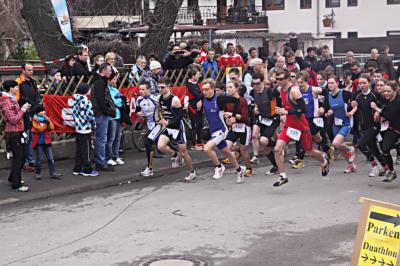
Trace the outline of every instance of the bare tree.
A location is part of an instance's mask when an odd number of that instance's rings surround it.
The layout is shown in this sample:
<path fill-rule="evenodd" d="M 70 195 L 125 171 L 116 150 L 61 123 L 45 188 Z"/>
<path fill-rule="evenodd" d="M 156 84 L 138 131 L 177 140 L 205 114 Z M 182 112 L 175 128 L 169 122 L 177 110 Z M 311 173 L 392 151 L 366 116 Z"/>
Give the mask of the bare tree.
<path fill-rule="evenodd" d="M 65 57 L 66 55 L 74 53 L 76 49 L 75 49 L 74 45 L 67 40 L 62 33 L 56 17 L 50 0 L 22 0 L 23 6 L 21 13 L 28 25 L 34 42 L 39 55 L 42 60 L 50 60 L 59 59 Z"/>
<path fill-rule="evenodd" d="M 25 38 L 31 36 L 27 25 L 23 20 L 21 16 L 20 10 L 22 9 L 22 0 L 0 0 L 0 18 L 1 32 L 4 32 L 4 38 L 9 38 L 14 39 L 16 43 Z"/>
<path fill-rule="evenodd" d="M 145 55 L 154 54 L 158 56 L 158 58 L 162 58 L 164 52 L 167 46 L 171 36 L 173 32 L 173 29 L 179 9 L 184 1 L 182 0 L 157 0 L 156 3 L 155 8 L 153 13 L 149 13 L 146 23 L 149 27 L 149 28 L 144 44 L 140 48 L 137 54 L 141 54 Z"/>

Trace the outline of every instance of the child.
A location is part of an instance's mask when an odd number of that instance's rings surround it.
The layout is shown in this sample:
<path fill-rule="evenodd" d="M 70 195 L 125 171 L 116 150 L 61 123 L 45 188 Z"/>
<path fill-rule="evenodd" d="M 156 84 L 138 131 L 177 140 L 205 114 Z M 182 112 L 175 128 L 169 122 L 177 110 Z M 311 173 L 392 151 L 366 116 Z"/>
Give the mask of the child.
<path fill-rule="evenodd" d="M 76 142 L 75 165 L 73 171 L 73 175 L 94 176 L 99 176 L 98 172 L 93 171 L 91 164 L 90 153 L 90 144 L 92 131 L 95 127 L 95 120 L 92 108 L 92 105 L 87 96 L 90 95 L 90 89 L 88 84 L 84 83 L 78 86 L 76 93 L 73 97 L 75 101 L 72 109 L 76 133 Z"/>
<path fill-rule="evenodd" d="M 46 115 L 45 109 L 42 105 L 38 105 L 35 109 L 35 114 L 32 121 L 32 131 L 33 135 L 32 142 L 32 148 L 36 150 L 36 156 L 35 177 L 37 180 L 41 180 L 41 165 L 43 154 L 44 153 L 48 161 L 49 171 L 49 179 L 61 179 L 62 174 L 55 172 L 54 160 L 51 147 L 51 132 L 54 128 L 54 125 L 50 119 Z"/>

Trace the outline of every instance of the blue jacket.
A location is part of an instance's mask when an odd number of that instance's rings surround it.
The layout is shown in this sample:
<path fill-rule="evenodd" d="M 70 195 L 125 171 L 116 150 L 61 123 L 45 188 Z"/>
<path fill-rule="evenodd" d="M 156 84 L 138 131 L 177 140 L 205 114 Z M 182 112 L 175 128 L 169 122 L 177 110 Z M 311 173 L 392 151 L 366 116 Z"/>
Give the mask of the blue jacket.
<path fill-rule="evenodd" d="M 208 74 L 207 77 L 212 77 L 210 78 L 216 79 L 219 71 L 218 65 L 218 61 L 216 60 L 214 60 L 212 61 L 207 58 L 208 59 L 204 60 L 201 66 L 202 66 L 202 70 L 203 76 L 205 76 L 208 70 Z M 213 72 L 214 70 L 214 74 Z"/>
<path fill-rule="evenodd" d="M 116 106 L 116 116 L 114 117 L 110 117 L 110 120 L 120 120 L 121 118 L 121 113 L 120 109 L 123 105 L 122 99 L 121 98 L 121 94 L 118 89 L 110 85 L 108 85 L 108 89 L 115 106 Z"/>

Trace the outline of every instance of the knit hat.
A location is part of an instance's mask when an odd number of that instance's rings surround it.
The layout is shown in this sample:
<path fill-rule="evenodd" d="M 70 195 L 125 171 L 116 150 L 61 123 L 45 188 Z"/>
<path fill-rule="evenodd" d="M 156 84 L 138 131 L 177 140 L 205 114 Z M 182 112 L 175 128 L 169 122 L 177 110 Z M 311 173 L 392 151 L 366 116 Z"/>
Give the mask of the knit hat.
<path fill-rule="evenodd" d="M 57 69 L 52 69 L 51 72 L 51 76 L 53 76 L 57 74 L 57 73 L 61 71 Z"/>
<path fill-rule="evenodd" d="M 161 64 L 157 61 L 151 61 L 150 64 L 150 70 L 161 69 Z"/>
<path fill-rule="evenodd" d="M 263 63 L 262 59 L 258 58 L 255 58 L 251 60 L 249 64 L 250 67 L 253 67 L 257 64 L 261 64 Z"/>
<path fill-rule="evenodd" d="M 87 83 L 83 83 L 79 85 L 76 91 L 77 94 L 86 95 L 90 88 L 88 84 Z"/>
<path fill-rule="evenodd" d="M 45 111 L 45 109 L 43 105 L 37 105 L 34 110 L 35 112 L 35 114 L 37 114 L 43 111 Z"/>

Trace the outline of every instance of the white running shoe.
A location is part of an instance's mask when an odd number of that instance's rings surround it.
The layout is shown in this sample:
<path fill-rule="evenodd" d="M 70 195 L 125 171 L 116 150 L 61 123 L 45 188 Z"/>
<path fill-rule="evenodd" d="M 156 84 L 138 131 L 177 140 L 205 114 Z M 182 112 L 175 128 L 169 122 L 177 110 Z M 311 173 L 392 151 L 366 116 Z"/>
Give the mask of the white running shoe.
<path fill-rule="evenodd" d="M 118 158 L 114 161 L 118 164 L 116 165 L 124 165 L 125 163 L 121 158 Z"/>
<path fill-rule="evenodd" d="M 237 179 L 236 183 L 238 183 L 239 184 L 244 182 L 244 176 L 246 169 L 246 167 L 242 166 L 240 166 L 240 170 L 241 171 L 237 172 Z"/>
<path fill-rule="evenodd" d="M 176 168 L 180 167 L 181 158 L 179 154 L 179 152 L 176 157 L 172 157 L 171 160 L 171 164 L 172 168 Z"/>
<path fill-rule="evenodd" d="M 254 164 L 258 164 L 259 162 L 259 158 L 257 156 L 253 156 L 250 160 L 250 163 Z"/>
<path fill-rule="evenodd" d="M 374 166 L 371 166 L 370 172 L 369 173 L 369 177 L 374 177 L 378 176 L 381 170 L 381 167 L 378 165 Z"/>
<path fill-rule="evenodd" d="M 356 152 L 354 146 L 352 146 L 351 145 L 350 150 L 347 154 L 348 154 L 348 161 L 350 164 L 353 163 L 356 157 Z"/>
<path fill-rule="evenodd" d="M 153 170 L 147 167 L 146 168 L 146 169 L 139 174 L 142 176 L 147 176 L 145 177 L 149 176 L 153 176 Z"/>
<path fill-rule="evenodd" d="M 109 160 L 108 160 L 106 164 L 108 165 L 115 166 L 117 165 L 117 161 L 116 163 L 115 161 L 111 159 Z"/>
<path fill-rule="evenodd" d="M 183 179 L 186 181 L 191 181 L 195 179 L 196 177 L 196 172 L 194 171 L 192 172 L 188 172 L 185 178 Z"/>
<path fill-rule="evenodd" d="M 223 164 L 221 164 L 221 167 L 217 167 L 215 168 L 215 172 L 212 178 L 215 179 L 220 179 L 222 176 L 225 170 L 225 168 Z"/>

